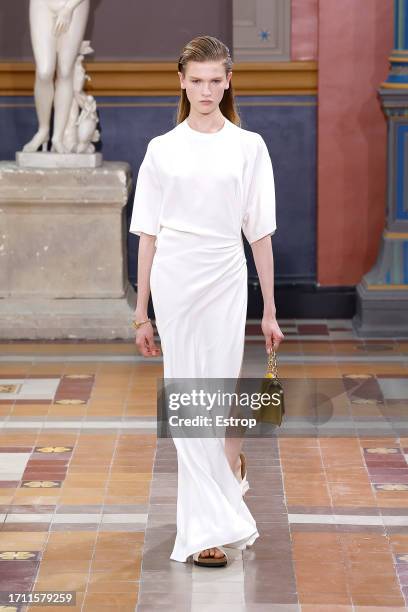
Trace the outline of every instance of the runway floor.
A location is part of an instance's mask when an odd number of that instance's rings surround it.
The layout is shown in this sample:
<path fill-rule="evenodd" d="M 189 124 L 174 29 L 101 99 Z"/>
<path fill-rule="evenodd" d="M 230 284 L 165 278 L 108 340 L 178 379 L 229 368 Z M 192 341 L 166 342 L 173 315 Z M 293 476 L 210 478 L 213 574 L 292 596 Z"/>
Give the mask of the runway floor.
<path fill-rule="evenodd" d="M 349 320 L 279 320 L 285 339 L 278 353 L 279 374 L 285 386 L 286 426 L 271 437 L 244 439 L 250 488 L 244 499 L 256 519 L 261 537 L 246 551 L 229 549 L 231 561 L 227 568 L 208 569 L 169 560 L 175 536 L 177 463 L 173 440 L 156 436 L 156 379 L 162 375 L 162 360 L 140 358 L 133 342 L 31 341 L 2 342 L 0 353 L 0 593 L 7 610 L 60 610 L 62 606 L 29 606 L 5 601 L 6 593 L 70 591 L 77 595 L 71 611 L 144 611 L 206 612 L 210 609 L 225 612 L 334 612 L 408 609 L 408 339 L 388 338 L 379 340 L 355 338 Z M 262 377 L 266 361 L 259 321 L 248 321 L 243 377 Z"/>

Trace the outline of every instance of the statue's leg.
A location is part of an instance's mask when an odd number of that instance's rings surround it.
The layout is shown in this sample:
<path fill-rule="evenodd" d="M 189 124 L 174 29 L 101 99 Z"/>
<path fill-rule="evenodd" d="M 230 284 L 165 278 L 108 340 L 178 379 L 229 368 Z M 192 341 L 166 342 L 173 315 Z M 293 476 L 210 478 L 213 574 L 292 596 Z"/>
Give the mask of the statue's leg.
<path fill-rule="evenodd" d="M 85 0 L 75 8 L 70 26 L 67 32 L 60 35 L 57 42 L 57 74 L 54 104 L 54 126 L 52 142 L 54 150 L 61 152 L 65 151 L 63 143 L 64 131 L 69 117 L 73 96 L 73 74 L 75 62 L 79 52 L 81 44 L 83 40 L 89 11 L 89 0 Z"/>
<path fill-rule="evenodd" d="M 54 76 L 56 64 L 56 39 L 53 33 L 54 22 L 52 14 L 44 0 L 31 0 L 30 5 L 30 26 L 31 38 L 36 67 L 36 72 L 34 92 L 36 110 L 37 114 L 39 127 L 37 132 L 32 139 L 23 148 L 24 151 L 36 151 L 42 145 L 46 146 L 49 137 L 50 121 L 54 92 Z"/>

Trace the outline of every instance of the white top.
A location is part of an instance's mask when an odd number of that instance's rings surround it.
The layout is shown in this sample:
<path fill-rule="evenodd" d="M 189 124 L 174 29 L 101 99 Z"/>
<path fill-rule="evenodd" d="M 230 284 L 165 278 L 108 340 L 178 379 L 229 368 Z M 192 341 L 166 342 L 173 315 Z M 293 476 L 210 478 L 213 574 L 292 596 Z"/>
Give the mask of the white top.
<path fill-rule="evenodd" d="M 275 196 L 273 169 L 267 147 L 261 135 L 241 128 L 225 118 L 224 126 L 218 131 L 211 133 L 200 132 L 190 127 L 186 119 L 171 130 L 150 140 L 138 174 L 131 222 L 129 231 L 140 236 L 141 232 L 156 236 L 163 227 L 219 237 L 241 239 L 241 228 L 247 240 L 251 243 L 267 235 L 273 235 L 276 229 Z"/>

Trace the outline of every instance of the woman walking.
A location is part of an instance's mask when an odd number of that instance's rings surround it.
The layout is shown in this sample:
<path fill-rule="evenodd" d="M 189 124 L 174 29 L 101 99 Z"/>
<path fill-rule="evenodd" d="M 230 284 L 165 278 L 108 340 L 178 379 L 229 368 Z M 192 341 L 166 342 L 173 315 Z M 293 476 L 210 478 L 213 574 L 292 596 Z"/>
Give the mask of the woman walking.
<path fill-rule="evenodd" d="M 231 83 L 232 63 L 228 48 L 219 40 L 210 36 L 198 36 L 184 47 L 178 64 L 181 92 L 176 127 L 150 141 L 138 175 L 130 231 L 140 236 L 138 256 L 138 291 L 135 315 L 137 347 L 145 357 L 161 354 L 153 339 L 153 328 L 147 316 L 147 307 L 150 289 L 163 352 L 164 378 L 236 378 L 240 376 L 244 347 L 247 300 L 247 267 L 241 233 L 242 229 L 252 248 L 264 300 L 262 327 L 267 352 L 284 339 L 276 319 L 273 291 L 273 259 L 271 237 L 276 229 L 274 183 L 272 165 L 265 143 L 260 135 L 241 128 Z M 248 487 L 241 437 L 185 438 L 173 438 L 177 450 L 178 468 L 177 535 L 170 558 L 184 563 L 192 554 L 195 564 L 214 567 L 226 565 L 229 560 L 224 546 L 244 549 L 259 537 L 255 521 L 242 497 Z"/>

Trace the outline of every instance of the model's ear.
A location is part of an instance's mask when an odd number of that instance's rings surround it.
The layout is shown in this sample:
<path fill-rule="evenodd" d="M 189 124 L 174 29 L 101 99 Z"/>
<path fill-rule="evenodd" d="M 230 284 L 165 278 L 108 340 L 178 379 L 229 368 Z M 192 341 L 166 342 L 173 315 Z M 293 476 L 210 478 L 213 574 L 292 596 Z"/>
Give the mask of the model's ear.
<path fill-rule="evenodd" d="M 232 75 L 232 71 L 230 71 L 227 75 L 227 87 L 226 85 L 225 89 L 229 89 L 229 86 Z"/>
<path fill-rule="evenodd" d="M 185 89 L 184 78 L 183 73 L 179 71 L 178 70 L 178 74 L 180 81 L 181 88 Z"/>

